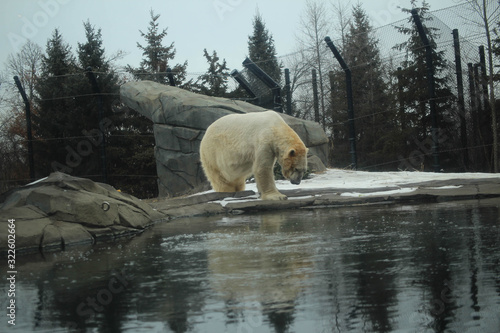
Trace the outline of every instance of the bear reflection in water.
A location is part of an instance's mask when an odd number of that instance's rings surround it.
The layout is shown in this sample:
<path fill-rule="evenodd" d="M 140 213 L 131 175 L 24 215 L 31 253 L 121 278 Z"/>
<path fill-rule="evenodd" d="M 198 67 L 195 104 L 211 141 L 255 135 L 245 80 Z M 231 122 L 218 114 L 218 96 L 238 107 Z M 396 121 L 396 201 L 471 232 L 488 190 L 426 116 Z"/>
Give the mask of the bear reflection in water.
<path fill-rule="evenodd" d="M 286 215 L 276 214 L 264 214 L 258 227 L 245 224 L 237 227 L 221 228 L 216 232 L 211 233 L 207 243 L 207 258 L 211 287 L 225 301 L 230 311 L 239 312 L 244 312 L 248 310 L 270 315 L 275 314 L 293 314 L 295 310 L 295 304 L 309 277 L 307 273 L 313 269 L 312 255 L 308 246 L 311 239 L 307 236 L 300 240 L 290 238 L 287 233 L 279 232 L 286 220 Z"/>

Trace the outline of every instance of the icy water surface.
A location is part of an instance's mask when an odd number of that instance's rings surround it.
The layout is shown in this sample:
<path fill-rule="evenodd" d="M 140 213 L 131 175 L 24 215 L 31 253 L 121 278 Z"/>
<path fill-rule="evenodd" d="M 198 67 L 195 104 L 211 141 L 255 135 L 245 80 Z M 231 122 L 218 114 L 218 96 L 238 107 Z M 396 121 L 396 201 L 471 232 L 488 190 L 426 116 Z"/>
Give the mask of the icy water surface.
<path fill-rule="evenodd" d="M 231 217 L 222 216 L 181 220 L 157 225 L 135 238 L 107 244 L 69 249 L 63 252 L 17 258 L 16 303 L 18 307 L 15 328 L 8 326 L 6 315 L 2 315 L 0 331 L 37 332 L 211 332 L 467 332 L 500 333 L 500 200 L 489 200 L 423 205 L 303 210 Z M 1 279 L 0 292 L 7 296 L 8 281 Z M 6 260 L 2 259 L 0 269 L 6 274 Z M 2 295 L 2 308 L 6 309 L 7 303 Z"/>

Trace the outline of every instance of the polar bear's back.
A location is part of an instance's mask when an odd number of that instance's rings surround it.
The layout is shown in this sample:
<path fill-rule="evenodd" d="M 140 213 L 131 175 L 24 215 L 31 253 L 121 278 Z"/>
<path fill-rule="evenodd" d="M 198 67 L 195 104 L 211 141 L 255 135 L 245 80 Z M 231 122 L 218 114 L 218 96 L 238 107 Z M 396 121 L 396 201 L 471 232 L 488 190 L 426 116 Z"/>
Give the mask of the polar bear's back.
<path fill-rule="evenodd" d="M 264 112 L 256 112 L 244 114 L 236 114 L 228 115 L 218 119 L 207 128 L 207 135 L 211 132 L 224 133 L 231 136 L 236 134 L 243 135 L 260 135 L 264 133 L 269 133 L 269 128 L 278 125 L 285 124 L 284 120 L 274 111 L 266 111 Z M 249 139 L 249 136 L 245 137 Z"/>

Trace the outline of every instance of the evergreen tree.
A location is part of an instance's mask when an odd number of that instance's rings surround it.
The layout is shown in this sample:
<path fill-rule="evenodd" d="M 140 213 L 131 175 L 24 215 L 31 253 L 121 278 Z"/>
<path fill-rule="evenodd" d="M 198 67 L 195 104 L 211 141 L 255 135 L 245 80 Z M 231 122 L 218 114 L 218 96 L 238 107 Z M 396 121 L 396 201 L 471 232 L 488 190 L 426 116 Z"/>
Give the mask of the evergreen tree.
<path fill-rule="evenodd" d="M 227 81 L 228 76 L 229 78 L 229 70 L 226 63 L 225 58 L 220 64 L 220 59 L 214 50 L 211 56 L 204 48 L 204 56 L 208 62 L 209 66 L 207 73 L 200 76 L 196 84 L 194 85 L 197 92 L 204 94 L 208 96 L 226 97 L 228 88 Z"/>
<path fill-rule="evenodd" d="M 76 106 L 73 99 L 65 98 L 72 95 L 73 91 L 71 87 L 74 83 L 77 70 L 76 61 L 72 53 L 69 45 L 64 43 L 62 36 L 57 29 L 53 33 L 52 38 L 47 42 L 46 53 L 42 60 L 42 65 L 41 74 L 36 87 L 38 94 L 39 116 L 38 118 L 39 122 L 35 124 L 37 133 L 44 139 L 53 138 L 60 138 L 75 135 L 73 118 L 76 114 Z"/>
<path fill-rule="evenodd" d="M 84 23 L 86 39 L 85 43 L 78 43 L 77 53 L 78 61 L 80 67 L 79 71 L 83 73 L 89 70 L 93 72 L 96 79 L 98 88 L 102 94 L 100 97 L 102 99 L 103 111 L 101 118 L 112 116 L 111 106 L 116 98 L 113 94 L 119 94 L 118 75 L 111 70 L 109 62 L 106 58 L 102 38 L 101 29 L 97 29 L 88 21 Z M 98 113 L 95 91 L 88 77 L 86 77 L 80 95 L 87 95 L 90 97 L 80 101 L 86 104 L 86 110 L 85 114 L 88 119 L 81 125 L 85 128 L 98 128 L 100 119 Z"/>
<path fill-rule="evenodd" d="M 78 43 L 78 48 L 77 52 L 80 65 L 84 70 L 90 67 L 93 71 L 107 73 L 110 69 L 109 64 L 105 58 L 105 50 L 102 45 L 103 43 L 102 38 L 101 29 L 96 30 L 94 26 L 91 25 L 89 21 L 84 23 L 86 39 L 86 43 Z"/>
<path fill-rule="evenodd" d="M 155 143 L 153 128 L 153 123 L 148 119 L 118 102 L 113 106 L 116 115 L 112 118 L 112 125 L 108 142 L 108 169 L 110 174 L 109 179 L 111 184 L 116 188 L 122 191 L 140 198 L 150 198 L 158 196 L 157 181 L 157 173 L 154 153 Z"/>
<path fill-rule="evenodd" d="M 373 29 L 369 21 L 368 16 L 360 4 L 353 7 L 352 16 L 346 38 L 343 57 L 351 69 L 352 77 L 353 100 L 356 121 L 355 121 L 357 140 L 358 159 L 359 165 L 368 167 L 382 163 L 388 159 L 382 152 L 384 146 L 385 134 L 392 129 L 386 113 L 389 108 L 389 100 L 386 92 L 387 88 L 383 78 L 384 73 L 377 40 L 373 34 Z M 341 72 L 342 80 L 338 85 L 343 87 L 345 74 Z"/>
<path fill-rule="evenodd" d="M 187 61 L 182 64 L 177 64 L 171 68 L 169 61 L 174 59 L 176 51 L 173 41 L 169 46 L 163 46 L 163 41 L 167 34 L 167 29 L 159 30 L 159 23 L 157 22 L 161 14 L 154 14 L 152 9 L 150 12 L 151 20 L 148 29 L 146 33 L 139 31 L 146 42 L 145 46 L 137 42 L 137 47 L 143 51 L 143 58 L 140 64 L 139 68 L 133 68 L 129 65 L 127 69 L 137 80 L 149 80 L 165 84 L 170 84 L 166 72 L 169 67 L 174 74 L 174 78 L 177 86 L 181 86 L 186 78 Z M 190 82 L 184 84 L 187 86 Z"/>
<path fill-rule="evenodd" d="M 138 173 L 143 176 L 137 179 L 129 178 L 129 182 L 123 189 L 129 193 L 138 195 L 142 197 L 152 197 L 158 194 L 156 182 L 156 166 L 154 156 L 154 142 L 153 125 L 151 121 L 135 112 L 130 112 L 125 108 L 120 106 L 124 115 L 120 130 L 123 136 L 120 140 L 122 144 L 116 146 L 116 156 L 129 156 L 128 171 L 123 169 L 118 173 L 123 174 L 124 179 Z M 167 28 L 160 31 L 158 22 L 160 15 L 151 10 L 149 14 L 151 18 L 147 32 L 139 31 L 147 44 L 137 43 L 137 47 L 143 52 L 143 58 L 138 69 L 128 65 L 127 70 L 138 80 L 149 80 L 164 84 L 170 84 L 167 74 L 168 67 L 172 70 L 176 86 L 187 88 L 191 85 L 191 81 L 185 82 L 186 76 L 187 60 L 182 64 L 177 64 L 172 67 L 168 62 L 174 59 L 176 51 L 173 42 L 167 46 L 163 45 L 167 32 Z M 113 167 L 120 168 L 120 164 L 117 160 Z"/>
<path fill-rule="evenodd" d="M 253 19 L 253 34 L 248 39 L 248 46 L 249 58 L 255 63 L 275 81 L 278 83 L 281 81 L 281 71 L 282 65 L 278 62 L 276 49 L 275 49 L 273 37 L 265 26 L 262 16 L 258 12 Z"/>
<path fill-rule="evenodd" d="M 68 44 L 64 43 L 62 36 L 57 28 L 55 29 L 52 35 L 52 38 L 48 40 L 46 47 L 46 54 L 43 59 L 42 64 L 42 74 L 49 75 L 57 76 L 66 75 L 70 73 L 74 73 L 75 67 L 75 59 L 72 53 L 71 48 Z"/>
<path fill-rule="evenodd" d="M 94 160 L 94 173 L 99 174 L 99 167 L 102 162 L 100 158 L 101 149 L 105 147 L 107 160 L 108 180 L 110 184 L 126 192 L 139 197 L 151 197 L 157 195 L 156 174 L 156 169 L 154 155 L 154 142 L 152 125 L 150 121 L 134 111 L 125 110 L 116 98 L 119 94 L 119 77 L 112 69 L 109 59 L 106 59 L 102 40 L 101 29 L 96 30 L 88 21 L 84 25 L 86 36 L 86 43 L 78 43 L 78 59 L 83 72 L 90 67 L 94 73 L 101 96 L 96 96 L 92 86 L 88 80 L 83 92 L 90 96 L 87 100 L 87 110 L 89 114 L 89 121 L 82 125 L 86 133 L 96 133 L 95 129 L 105 129 L 104 138 L 94 137 L 94 142 L 100 142 L 91 156 Z M 97 98 L 102 100 L 102 108 L 103 114 L 99 118 Z M 103 122 L 107 123 L 111 126 L 103 126 Z M 123 163 L 126 156 L 127 163 Z"/>
<path fill-rule="evenodd" d="M 412 18 L 410 9 L 401 9 L 410 16 L 411 26 L 402 26 L 396 27 L 399 32 L 408 36 L 408 41 L 395 45 L 395 49 L 405 52 L 406 56 L 401 63 L 402 70 L 398 73 L 400 78 L 398 84 L 403 88 L 399 96 L 399 103 L 404 106 L 401 114 L 396 118 L 401 119 L 400 127 L 405 136 L 404 141 L 408 143 L 404 157 L 415 151 L 421 152 L 422 164 L 430 169 L 432 165 L 431 154 L 427 151 L 421 151 L 418 144 L 431 140 L 431 129 L 432 125 L 429 105 L 428 84 L 428 75 L 426 63 L 426 50 L 422 42 Z M 416 0 L 412 0 L 411 5 L 417 9 L 432 48 L 436 97 L 436 109 L 438 117 L 438 126 L 441 136 L 455 137 L 453 124 L 444 121 L 449 119 L 449 111 L 453 106 L 453 96 L 449 84 L 449 79 L 445 72 L 447 62 L 443 51 L 439 51 L 435 41 L 439 36 L 439 29 L 431 27 L 427 22 L 431 23 L 432 18 L 427 15 L 429 8 L 428 3 L 424 0 L 421 6 L 417 8 Z M 451 145 L 451 140 L 448 140 L 447 145 Z M 446 150 L 445 146 L 441 146 L 442 150 Z"/>
<path fill-rule="evenodd" d="M 79 88 L 84 77 L 78 74 L 76 62 L 69 45 L 64 43 L 61 33 L 56 29 L 47 43 L 46 54 L 42 59 L 41 74 L 35 88 L 37 97 L 37 116 L 33 118 L 33 129 L 39 140 L 35 142 L 36 146 L 34 149 L 36 154 L 37 170 L 38 175 L 46 175 L 53 170 L 52 166 L 55 162 L 64 165 L 67 154 L 65 138 L 69 138 L 81 135 L 80 130 L 84 113 L 74 96 L 79 94 Z"/>

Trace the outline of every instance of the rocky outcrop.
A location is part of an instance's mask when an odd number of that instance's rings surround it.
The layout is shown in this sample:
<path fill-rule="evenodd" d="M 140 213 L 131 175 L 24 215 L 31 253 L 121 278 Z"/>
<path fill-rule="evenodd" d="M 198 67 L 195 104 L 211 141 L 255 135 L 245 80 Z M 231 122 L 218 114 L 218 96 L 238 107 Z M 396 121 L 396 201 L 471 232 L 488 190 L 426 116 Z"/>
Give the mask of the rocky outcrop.
<path fill-rule="evenodd" d="M 149 205 L 134 197 L 120 192 L 108 185 L 97 183 L 87 179 L 73 177 L 57 171 L 41 181 L 16 189 L 3 195 L 0 199 L 0 224 L 6 224 L 11 218 L 15 220 L 15 237 L 16 251 L 60 250 L 69 245 L 88 243 L 93 243 L 99 240 L 110 239 L 139 232 L 155 221 L 162 220 L 164 216 L 156 211 Z M 4 226 L 0 228 L 0 239 L 7 240 L 8 227 Z M 0 248 L 4 250 L 7 244 L 2 241 Z"/>
<path fill-rule="evenodd" d="M 172 197 L 196 192 L 210 188 L 201 168 L 199 153 L 199 145 L 207 127 L 220 117 L 234 113 L 261 112 L 267 110 L 245 102 L 201 95 L 178 88 L 164 85 L 149 81 L 128 82 L 120 87 L 121 100 L 128 106 L 150 119 L 154 122 L 154 131 L 156 143 L 155 152 L 159 182 L 159 195 L 165 197 Z M 284 119 L 297 133 L 308 147 L 316 165 L 320 162 L 326 165 L 328 158 L 328 139 L 320 125 L 314 122 L 302 120 L 284 114 L 280 114 Z"/>

